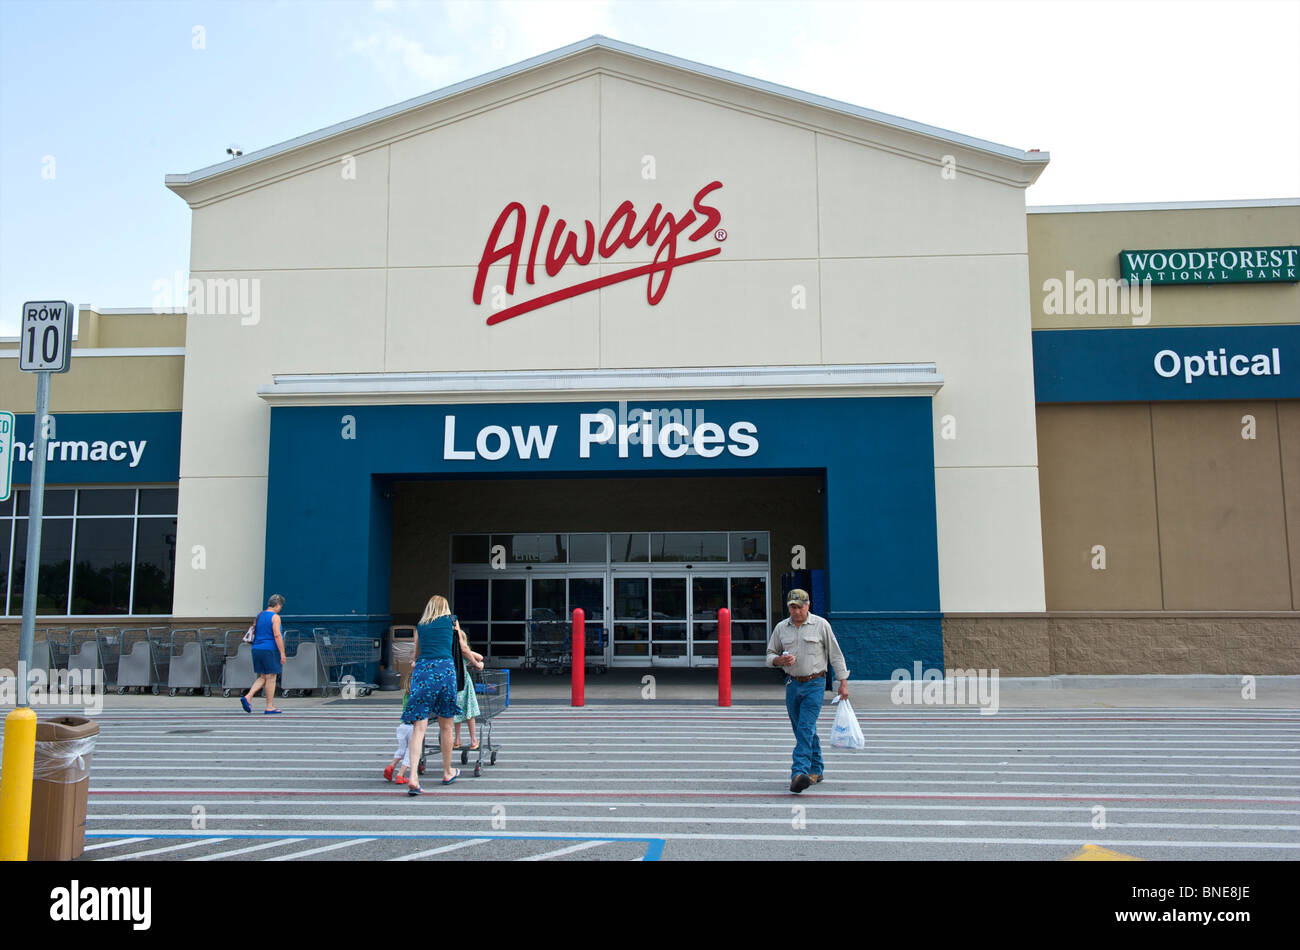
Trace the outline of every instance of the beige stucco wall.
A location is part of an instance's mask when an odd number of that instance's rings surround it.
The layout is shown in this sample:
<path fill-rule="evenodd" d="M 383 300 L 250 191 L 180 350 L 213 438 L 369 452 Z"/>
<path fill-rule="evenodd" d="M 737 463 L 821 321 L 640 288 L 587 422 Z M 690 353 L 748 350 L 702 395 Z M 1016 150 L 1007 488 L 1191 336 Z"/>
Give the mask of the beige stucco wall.
<path fill-rule="evenodd" d="M 1216 247 L 1251 247 L 1300 244 L 1300 206 L 1105 211 L 1078 213 L 1028 213 L 1027 226 L 1030 254 L 1029 278 L 1034 329 L 1098 328 L 1132 326 L 1132 316 L 1048 314 L 1045 310 L 1047 280 L 1065 281 L 1069 270 L 1078 279 L 1120 279 L 1120 250 Z M 1265 284 L 1181 285 L 1152 286 L 1149 327 L 1294 323 L 1300 320 L 1300 283 L 1273 283 Z"/>
<path fill-rule="evenodd" d="M 934 403 L 942 609 L 1040 610 L 1044 608 L 1022 188 L 1038 174 L 1034 166 L 608 51 L 596 49 L 191 186 L 176 187 L 194 207 L 191 270 L 195 278 L 260 280 L 261 315 L 256 323 L 231 315 L 189 320 L 181 467 L 179 550 L 202 544 L 211 556 L 202 572 L 178 565 L 176 611 L 229 613 L 258 596 L 267 453 L 269 409 L 254 391 L 275 373 L 302 373 L 935 361 L 946 382 Z M 589 218 L 599 230 L 621 200 L 632 200 L 641 218 L 657 203 L 680 216 L 703 184 L 723 182 L 705 201 L 721 210 L 725 242 L 708 235 L 690 250 L 721 247 L 720 255 L 676 270 L 661 304 L 648 306 L 645 278 L 621 283 L 488 327 L 493 286 L 506 284 L 505 266 L 492 268 L 483 305 L 471 301 L 476 266 L 493 223 L 509 201 L 523 202 L 531 229 L 541 203 L 571 223 Z M 513 302 L 650 259 L 653 252 L 639 246 L 584 268 L 573 265 L 528 287 L 521 268 Z M 942 419 L 956 419 L 957 439 L 939 438 Z M 942 174 L 949 154 L 955 159 L 956 177 Z"/>

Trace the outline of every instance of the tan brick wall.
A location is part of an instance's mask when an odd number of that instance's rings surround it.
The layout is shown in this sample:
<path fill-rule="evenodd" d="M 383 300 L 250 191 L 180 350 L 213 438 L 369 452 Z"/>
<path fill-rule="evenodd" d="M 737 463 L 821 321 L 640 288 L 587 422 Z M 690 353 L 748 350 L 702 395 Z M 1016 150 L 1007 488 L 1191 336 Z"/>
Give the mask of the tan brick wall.
<path fill-rule="evenodd" d="M 949 617 L 944 619 L 945 666 L 949 668 L 998 668 L 1003 676 L 1181 674 L 1300 675 L 1300 613 L 1245 615 L 1136 615 L 1120 616 L 1052 615 L 1017 617 Z"/>
<path fill-rule="evenodd" d="M 965 668 L 999 669 L 1001 676 L 1046 676 L 1052 673 L 1050 622 L 1044 617 L 1024 618 L 982 617 L 978 618 L 945 618 L 943 622 L 944 656 L 946 669 Z"/>
<path fill-rule="evenodd" d="M 104 618 L 79 621 L 74 618 L 69 622 L 54 623 L 49 621 L 62 618 L 36 617 L 34 641 L 39 642 L 45 641 L 45 629 L 52 629 L 64 633 L 73 629 L 82 630 L 96 627 L 139 628 L 166 626 L 176 629 L 219 627 L 223 632 L 229 629 L 246 629 L 252 618 L 252 614 L 244 617 L 212 618 L 169 618 L 156 616 L 139 618 L 117 618 L 110 622 Z M 0 623 L 0 669 L 14 670 L 17 664 L 21 631 L 21 618 L 10 618 Z"/>

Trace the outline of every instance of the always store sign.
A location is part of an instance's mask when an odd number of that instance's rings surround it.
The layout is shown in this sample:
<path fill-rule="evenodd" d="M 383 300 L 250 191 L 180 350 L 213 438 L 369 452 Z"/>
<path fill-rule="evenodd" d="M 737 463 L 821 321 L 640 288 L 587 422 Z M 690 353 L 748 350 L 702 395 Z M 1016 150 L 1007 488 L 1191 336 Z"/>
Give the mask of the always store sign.
<path fill-rule="evenodd" d="M 525 265 L 524 282 L 534 286 L 538 262 L 543 265 L 547 277 L 556 277 L 571 259 L 574 264 L 585 267 L 598 256 L 602 261 L 613 256 L 621 249 L 654 248 L 652 260 L 505 306 L 487 317 L 487 325 L 495 325 L 522 314 L 623 281 L 647 277 L 647 303 L 655 306 L 666 293 L 673 269 L 720 254 L 722 248 L 714 246 L 680 255 L 679 240 L 695 244 L 707 238 L 719 242 L 727 239 L 720 212 L 704 200 L 723 183 L 714 180 L 697 190 L 690 207 L 680 214 L 665 211 L 659 202 L 641 218 L 630 200 L 623 201 L 608 218 L 598 236 L 594 222 L 585 219 L 580 227 L 570 228 L 565 218 L 557 218 L 551 227 L 542 259 L 538 261 L 552 208 L 545 204 L 540 206 L 528 241 L 528 212 L 520 201 L 511 202 L 501 211 L 487 239 L 478 267 L 473 293 L 474 304 L 482 304 L 490 267 L 503 262 L 508 264 L 504 294 L 513 297 L 521 264 Z"/>

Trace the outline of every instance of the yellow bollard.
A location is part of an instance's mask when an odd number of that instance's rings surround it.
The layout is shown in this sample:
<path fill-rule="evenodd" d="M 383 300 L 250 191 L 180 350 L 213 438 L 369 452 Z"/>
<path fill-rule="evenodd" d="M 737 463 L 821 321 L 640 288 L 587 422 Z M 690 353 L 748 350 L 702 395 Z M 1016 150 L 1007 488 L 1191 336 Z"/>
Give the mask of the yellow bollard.
<path fill-rule="evenodd" d="M 33 709 L 18 706 L 6 716 L 3 749 L 3 762 L 0 774 L 0 861 L 26 861 L 28 856 L 37 718 Z"/>

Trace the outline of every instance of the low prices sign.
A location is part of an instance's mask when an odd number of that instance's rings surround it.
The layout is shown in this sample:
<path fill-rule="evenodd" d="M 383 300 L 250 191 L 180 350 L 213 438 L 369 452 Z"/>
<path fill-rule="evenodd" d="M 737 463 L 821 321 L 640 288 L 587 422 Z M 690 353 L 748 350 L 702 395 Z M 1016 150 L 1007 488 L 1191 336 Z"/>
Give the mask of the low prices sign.
<path fill-rule="evenodd" d="M 720 242 L 727 239 L 720 212 L 704 200 L 723 185 L 717 180 L 700 187 L 687 210 L 680 213 L 667 212 L 659 202 L 643 217 L 639 217 L 633 203 L 626 199 L 612 213 L 597 236 L 595 223 L 585 219 L 580 227 L 570 228 L 566 220 L 558 217 L 551 227 L 541 263 L 548 278 L 557 276 L 569 260 L 584 267 L 598 257 L 606 260 L 624 248 L 646 247 L 656 249 L 652 261 L 607 274 L 568 287 L 522 300 L 492 314 L 486 321 L 489 327 L 548 305 L 627 280 L 647 277 L 647 303 L 654 305 L 664 298 L 673 269 L 720 254 L 721 248 L 713 245 L 697 251 L 683 246 L 705 241 Z M 508 262 L 505 292 L 514 297 L 520 265 L 524 265 L 524 283 L 533 285 L 551 210 L 546 204 L 540 206 L 528 240 L 528 212 L 520 202 L 509 202 L 499 215 L 486 242 L 478 267 L 473 294 L 474 304 L 482 303 L 489 268 L 503 261 Z"/>
<path fill-rule="evenodd" d="M 1153 284 L 1261 283 L 1300 281 L 1300 246 L 1255 246 L 1247 247 L 1141 250 L 1124 250 L 1120 252 L 1122 278 L 1134 282 L 1149 281 Z"/>

